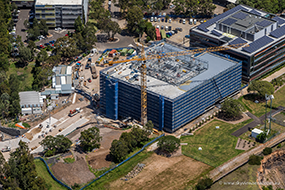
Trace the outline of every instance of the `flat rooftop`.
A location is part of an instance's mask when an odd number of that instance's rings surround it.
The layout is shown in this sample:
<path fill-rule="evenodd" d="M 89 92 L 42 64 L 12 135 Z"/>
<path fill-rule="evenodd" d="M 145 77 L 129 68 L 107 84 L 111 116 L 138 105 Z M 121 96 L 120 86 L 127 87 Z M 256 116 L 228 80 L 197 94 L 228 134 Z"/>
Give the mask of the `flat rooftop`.
<path fill-rule="evenodd" d="M 231 45 L 237 43 L 246 43 L 251 47 L 242 47 L 232 50 L 249 56 L 254 54 L 267 47 L 275 43 L 281 39 L 285 37 L 285 19 L 268 13 L 263 11 L 254 9 L 254 8 L 242 5 L 238 5 L 224 13 L 213 18 L 206 22 L 190 30 L 195 31 L 195 32 L 204 36 L 205 35 L 218 40 L 224 43 L 224 45 Z M 246 39 L 244 33 L 255 35 L 253 40 Z M 223 27 L 229 27 L 229 33 L 225 32 Z M 237 31 L 238 36 L 234 34 L 233 30 Z"/>
<path fill-rule="evenodd" d="M 82 5 L 82 0 L 35 0 L 35 5 Z"/>
<path fill-rule="evenodd" d="M 146 61 L 147 69 L 147 89 L 153 92 L 164 96 L 171 99 L 174 99 L 179 96 L 192 89 L 198 85 L 208 80 L 229 68 L 239 63 L 214 54 L 206 53 L 195 58 L 189 55 L 161 59 L 160 61 L 156 60 Z M 141 63 L 133 60 L 132 62 L 122 63 L 102 71 L 104 73 L 114 78 L 136 85 L 140 88 L 140 72 L 139 67 Z M 147 55 L 161 53 L 183 51 L 183 50 L 169 44 L 165 44 L 154 47 L 151 47 L 145 51 Z"/>

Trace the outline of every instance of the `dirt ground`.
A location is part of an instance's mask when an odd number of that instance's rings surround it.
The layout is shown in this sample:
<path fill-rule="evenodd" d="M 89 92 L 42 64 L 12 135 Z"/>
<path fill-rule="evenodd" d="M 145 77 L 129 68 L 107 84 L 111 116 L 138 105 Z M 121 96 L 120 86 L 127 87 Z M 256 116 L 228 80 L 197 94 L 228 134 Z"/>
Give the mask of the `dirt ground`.
<path fill-rule="evenodd" d="M 28 139 L 31 140 L 33 139 L 33 136 L 41 131 L 41 129 L 37 127 L 38 128 L 34 128 L 31 132 L 32 133 L 27 133 L 25 134 Z"/>
<path fill-rule="evenodd" d="M 63 163 L 61 162 L 54 165 L 52 167 L 53 174 L 60 180 L 64 182 L 69 185 L 74 185 L 74 183 L 81 184 L 86 183 L 95 178 L 95 174 L 91 173 L 84 158 L 84 156 L 78 156 L 76 161 L 72 163 Z M 68 174 L 70 175 L 65 175 Z"/>
<path fill-rule="evenodd" d="M 164 189 L 171 190 L 176 190 L 178 186 L 181 190 L 185 187 L 187 182 L 196 178 L 200 174 L 211 167 L 201 162 L 195 160 L 189 157 L 183 156 L 168 158 L 154 154 L 143 162 L 146 165 L 142 171 L 134 178 L 128 181 L 123 181 L 119 179 L 110 184 L 110 189 L 130 190 L 137 189 L 155 190 L 159 189 L 160 190 Z"/>
<path fill-rule="evenodd" d="M 101 146 L 99 150 L 95 152 L 89 153 L 87 159 L 90 166 L 94 169 L 99 169 L 105 167 L 109 167 L 111 163 L 111 160 L 108 158 L 109 150 L 111 146 L 112 141 L 115 139 L 119 139 L 120 136 L 122 132 L 126 132 L 125 131 L 115 130 L 108 128 L 103 127 L 101 128 L 100 129 L 100 134 L 102 137 Z"/>

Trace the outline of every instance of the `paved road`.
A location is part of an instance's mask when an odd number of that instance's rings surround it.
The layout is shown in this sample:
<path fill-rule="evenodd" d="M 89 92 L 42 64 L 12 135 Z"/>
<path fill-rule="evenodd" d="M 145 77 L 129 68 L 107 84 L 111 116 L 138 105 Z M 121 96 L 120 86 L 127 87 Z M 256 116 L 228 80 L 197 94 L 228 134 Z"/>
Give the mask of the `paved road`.
<path fill-rule="evenodd" d="M 29 19 L 29 13 L 30 9 L 21 9 L 19 14 L 18 21 L 16 25 L 16 34 L 20 36 L 21 36 L 22 41 L 24 42 L 26 40 L 26 36 L 27 32 L 26 31 L 22 31 L 22 29 L 25 29 L 24 25 L 24 21 L 27 19 Z"/>
<path fill-rule="evenodd" d="M 265 119 L 265 114 L 263 115 L 259 118 L 256 117 L 256 116 L 249 112 L 246 113 L 246 114 L 253 119 L 255 120 L 250 123 L 244 126 L 231 134 L 232 135 L 238 137 L 243 134 L 247 132 L 248 130 L 253 128 L 257 126 L 259 124 L 263 124 L 263 122 Z M 280 112 L 285 109 L 285 107 L 280 106 L 276 109 L 272 110 L 271 116 L 272 115 L 274 115 Z M 267 115 L 268 118 L 270 116 L 270 112 L 268 112 Z"/>

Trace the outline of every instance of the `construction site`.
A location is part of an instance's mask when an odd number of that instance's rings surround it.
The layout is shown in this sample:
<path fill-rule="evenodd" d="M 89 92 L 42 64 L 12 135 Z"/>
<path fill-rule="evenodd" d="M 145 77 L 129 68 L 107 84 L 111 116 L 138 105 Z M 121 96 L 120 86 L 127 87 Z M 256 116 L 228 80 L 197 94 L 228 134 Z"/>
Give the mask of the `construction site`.
<path fill-rule="evenodd" d="M 184 50 L 172 45 L 161 42 L 151 46 L 145 50 L 145 56 L 154 57 L 153 59 L 146 59 L 145 65 L 146 69 L 147 112 L 147 120 L 151 120 L 156 128 L 169 132 L 173 132 L 185 125 L 208 110 L 228 96 L 238 91 L 241 86 L 241 63 L 233 58 L 216 53 L 202 52 L 190 55 L 188 54 L 183 55 Z M 101 70 L 100 77 L 101 113 L 112 119 L 123 119 L 129 117 L 137 120 L 141 120 L 141 79 L 141 61 L 126 61 Z M 171 54 L 168 52 L 174 52 L 169 56 L 163 56 Z M 162 55 L 157 60 L 158 55 Z"/>

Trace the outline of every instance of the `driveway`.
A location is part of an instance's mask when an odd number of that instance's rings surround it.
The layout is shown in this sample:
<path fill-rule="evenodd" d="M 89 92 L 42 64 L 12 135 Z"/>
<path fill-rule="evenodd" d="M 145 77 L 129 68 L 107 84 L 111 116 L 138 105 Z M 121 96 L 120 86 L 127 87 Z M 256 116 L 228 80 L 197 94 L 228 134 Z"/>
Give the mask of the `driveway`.
<path fill-rule="evenodd" d="M 30 9 L 21 9 L 18 17 L 18 22 L 16 24 L 16 34 L 20 36 L 21 36 L 22 41 L 24 42 L 26 40 L 26 36 L 27 32 L 26 31 L 22 31 L 22 29 L 27 29 L 24 26 L 24 21 L 28 19 L 29 19 L 29 13 Z"/>
<path fill-rule="evenodd" d="M 61 37 L 65 36 L 68 32 L 68 31 L 73 32 L 74 32 L 74 29 L 69 29 L 67 30 L 63 30 L 59 31 L 51 30 L 47 31 L 50 32 L 48 33 L 52 35 L 51 37 L 44 39 L 46 40 L 41 40 L 35 43 L 38 47 L 41 44 L 49 43 L 49 41 L 56 40 Z"/>

